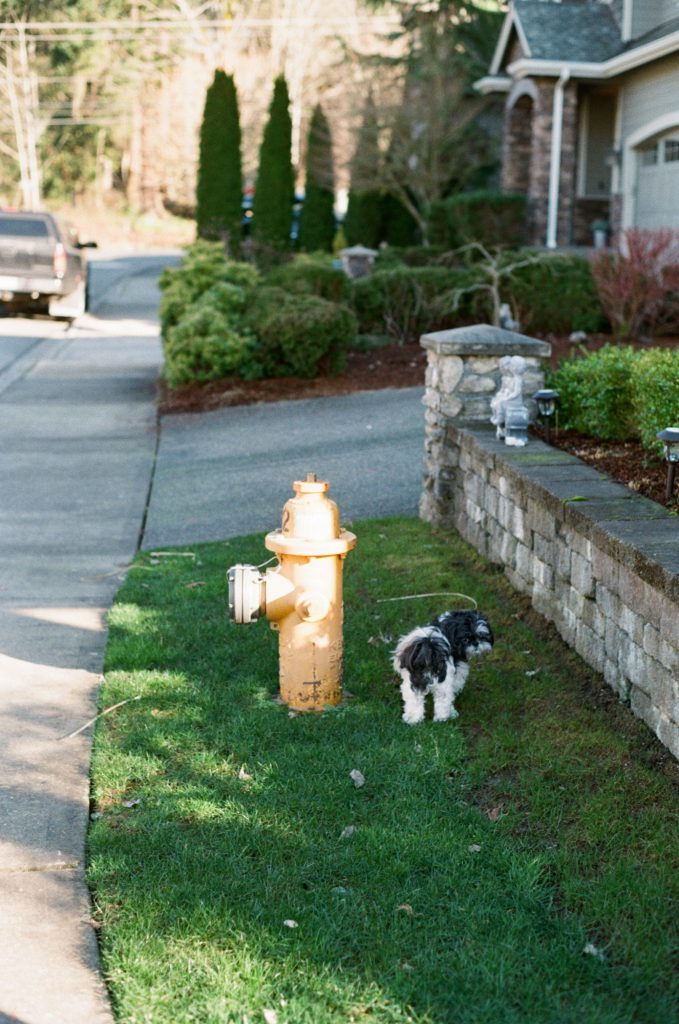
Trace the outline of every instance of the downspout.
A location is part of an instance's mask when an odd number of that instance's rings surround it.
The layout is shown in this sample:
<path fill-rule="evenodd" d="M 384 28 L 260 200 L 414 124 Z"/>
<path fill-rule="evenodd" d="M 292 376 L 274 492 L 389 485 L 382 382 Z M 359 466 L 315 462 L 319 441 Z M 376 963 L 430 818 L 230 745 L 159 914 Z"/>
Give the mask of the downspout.
<path fill-rule="evenodd" d="M 555 86 L 553 104 L 550 168 L 546 247 L 550 249 L 555 249 L 557 244 L 557 235 L 559 196 L 561 164 L 561 152 L 563 125 L 564 92 L 566 83 L 570 80 L 570 72 L 564 68 Z"/>

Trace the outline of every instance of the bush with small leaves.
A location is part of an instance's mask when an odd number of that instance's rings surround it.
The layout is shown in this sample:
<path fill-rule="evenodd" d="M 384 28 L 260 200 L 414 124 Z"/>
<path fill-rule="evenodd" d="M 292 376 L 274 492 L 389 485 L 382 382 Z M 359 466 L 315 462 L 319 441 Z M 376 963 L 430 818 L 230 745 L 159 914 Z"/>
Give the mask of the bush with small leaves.
<path fill-rule="evenodd" d="M 637 413 L 635 409 L 633 379 L 636 357 L 635 350 L 630 346 L 607 345 L 585 357 L 566 360 L 550 377 L 550 386 L 558 390 L 560 398 L 559 417 L 561 425 L 602 439 L 623 440 L 636 436 L 638 429 Z"/>
<path fill-rule="evenodd" d="M 274 308 L 270 294 L 248 321 L 253 327 L 258 339 L 257 355 L 264 376 L 283 376 L 290 375 L 306 378 L 312 378 L 322 372 L 340 373 L 346 365 L 346 353 L 357 332 L 356 318 L 347 307 L 312 296 L 289 296 L 287 300 Z"/>
<path fill-rule="evenodd" d="M 400 266 L 390 270 L 377 271 L 368 277 L 360 278 L 354 282 L 353 304 L 362 334 L 389 334 L 401 343 L 416 342 L 422 333 L 435 328 L 443 328 L 465 322 L 470 308 L 470 302 L 463 302 L 458 310 L 453 309 L 453 294 L 456 289 L 464 288 L 475 279 L 474 272 L 466 269 L 450 269 L 443 267 L 413 267 Z"/>
<path fill-rule="evenodd" d="M 234 326 L 231 318 L 207 303 L 202 303 L 187 313 L 178 324 L 169 329 L 165 342 L 165 378 L 171 389 L 194 381 L 202 383 L 241 373 L 243 369 L 252 363 L 255 346 L 254 336 Z"/>
<path fill-rule="evenodd" d="M 219 283 L 226 283 L 245 288 L 253 287 L 260 279 L 258 271 L 250 264 L 225 260 L 224 244 L 205 241 L 199 241 L 187 249 L 183 262 L 179 267 L 166 269 L 158 280 L 162 293 L 160 305 L 160 318 L 163 335 L 173 326 L 177 324 L 182 317 L 203 294 Z"/>
<path fill-rule="evenodd" d="M 664 349 L 654 348 L 638 354 L 634 364 L 632 375 L 632 393 L 640 440 L 644 448 L 659 455 L 663 453 L 662 442 L 657 440 L 656 434 L 665 428 L 679 426 L 679 351 L 675 349 Z"/>
<path fill-rule="evenodd" d="M 595 285 L 590 265 L 587 259 L 576 255 L 548 255 L 534 263 L 523 266 L 510 275 L 503 297 L 510 305 L 523 331 L 545 333 L 565 334 L 575 331 L 594 333 L 605 330 L 608 325 Z"/>
<path fill-rule="evenodd" d="M 294 261 L 281 265 L 267 275 L 267 284 L 281 287 L 290 292 L 297 294 L 310 294 L 335 302 L 349 302 L 351 297 L 351 282 L 343 270 L 333 266 L 331 260 L 312 256 L 299 256 Z"/>

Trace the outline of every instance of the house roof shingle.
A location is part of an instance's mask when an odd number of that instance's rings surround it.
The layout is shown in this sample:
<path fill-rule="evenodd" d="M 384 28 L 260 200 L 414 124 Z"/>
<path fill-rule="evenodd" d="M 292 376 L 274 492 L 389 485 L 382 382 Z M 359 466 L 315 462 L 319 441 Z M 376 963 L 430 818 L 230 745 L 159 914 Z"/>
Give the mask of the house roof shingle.
<path fill-rule="evenodd" d="M 553 3 L 542 0 L 514 0 L 514 10 L 529 46 L 531 59 L 588 62 L 603 62 L 624 50 L 619 27 L 608 6 L 595 1 L 572 3 Z"/>

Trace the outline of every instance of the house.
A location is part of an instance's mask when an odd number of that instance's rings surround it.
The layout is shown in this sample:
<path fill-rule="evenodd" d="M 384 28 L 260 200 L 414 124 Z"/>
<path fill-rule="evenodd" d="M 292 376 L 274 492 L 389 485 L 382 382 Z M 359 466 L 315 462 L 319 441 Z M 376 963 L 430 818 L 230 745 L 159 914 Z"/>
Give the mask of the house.
<path fill-rule="evenodd" d="M 529 199 L 531 241 L 549 247 L 592 243 L 591 223 L 604 218 L 613 229 L 679 227 L 679 0 L 511 0 L 488 75 L 475 84 L 480 93 L 506 93 L 502 171 L 503 190 L 524 192 Z"/>

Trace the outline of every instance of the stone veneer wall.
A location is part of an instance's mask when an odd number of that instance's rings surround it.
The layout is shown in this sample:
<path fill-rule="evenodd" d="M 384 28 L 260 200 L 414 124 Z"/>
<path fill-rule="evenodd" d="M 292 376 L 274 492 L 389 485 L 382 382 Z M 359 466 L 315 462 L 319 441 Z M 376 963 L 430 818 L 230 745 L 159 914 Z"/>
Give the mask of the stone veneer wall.
<path fill-rule="evenodd" d="M 431 384 L 425 400 L 427 412 L 438 407 L 439 415 L 427 422 L 427 470 L 419 514 L 436 525 L 452 526 L 485 557 L 503 565 L 513 587 L 530 597 L 535 608 L 555 625 L 560 634 L 647 724 L 672 753 L 679 758 L 679 521 L 661 506 L 631 492 L 570 455 L 532 439 L 524 449 L 512 449 L 497 440 L 491 425 L 460 421 L 441 412 L 440 397 Z M 438 381 L 446 380 L 445 369 L 438 367 Z"/>

